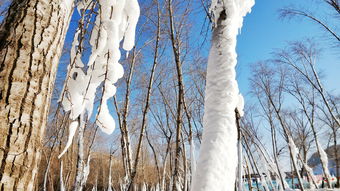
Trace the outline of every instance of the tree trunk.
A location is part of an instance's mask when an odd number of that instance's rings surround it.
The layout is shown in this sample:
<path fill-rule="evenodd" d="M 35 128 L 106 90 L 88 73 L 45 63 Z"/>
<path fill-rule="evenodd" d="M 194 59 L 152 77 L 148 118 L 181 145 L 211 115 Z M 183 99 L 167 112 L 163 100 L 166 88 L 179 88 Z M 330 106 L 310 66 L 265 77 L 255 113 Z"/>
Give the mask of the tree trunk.
<path fill-rule="evenodd" d="M 84 133 L 85 125 L 83 121 L 83 113 L 78 119 L 80 125 L 78 129 L 78 141 L 77 145 L 78 145 L 77 159 L 76 172 L 74 186 L 73 190 L 76 191 L 82 191 L 83 189 L 84 170 L 85 166 L 84 154 Z"/>
<path fill-rule="evenodd" d="M 269 121 L 271 129 L 271 138 L 273 153 L 273 155 L 278 174 L 280 179 L 281 185 L 281 189 L 284 190 L 286 189 L 285 181 L 282 174 L 282 170 L 279 165 L 278 154 L 277 149 L 277 141 L 276 130 L 271 117 L 273 115 L 269 114 Z"/>
<path fill-rule="evenodd" d="M 146 130 L 146 138 L 149 145 L 152 151 L 154 159 L 156 169 L 158 176 L 158 184 L 161 185 L 161 183 L 162 183 L 160 170 L 158 162 L 157 153 L 149 138 L 148 133 Z"/>
<path fill-rule="evenodd" d="M 254 2 L 252 1 L 245 1 L 242 5 L 239 1 L 233 0 L 225 1 L 212 1 L 211 7 L 214 11 L 216 20 L 212 35 L 212 39 L 207 68 L 205 97 L 203 122 L 204 126 L 202 142 L 197 166 L 192 185 L 192 191 L 225 190 L 234 190 L 235 186 L 237 159 L 237 128 L 235 122 L 235 108 L 239 106 L 239 91 L 236 79 L 236 74 L 235 67 L 237 62 L 236 45 L 236 37 L 243 21 L 243 17 L 249 12 Z"/>
<path fill-rule="evenodd" d="M 258 171 L 255 171 L 254 163 L 255 164 L 254 162 L 253 164 L 254 160 L 253 162 L 251 157 L 250 156 L 250 152 L 249 154 L 248 148 L 246 144 L 244 144 L 244 149 L 248 160 L 252 171 L 255 178 L 256 189 L 259 190 L 260 190 L 258 179 L 256 175 L 259 174 Z M 252 174 L 249 175 L 252 176 Z"/>
<path fill-rule="evenodd" d="M 125 99 L 124 107 L 122 117 L 122 128 L 121 126 L 123 141 L 122 140 L 124 152 L 123 150 L 121 151 L 125 154 L 126 167 L 126 171 L 129 176 L 131 176 L 132 170 L 132 155 L 130 145 L 130 137 L 129 133 L 127 120 L 129 112 L 130 99 L 131 91 L 130 87 L 132 82 L 132 78 L 134 73 L 136 61 L 137 54 L 136 51 L 136 47 L 134 47 L 132 53 L 131 63 L 130 68 L 129 75 L 128 75 L 126 88 Z"/>
<path fill-rule="evenodd" d="M 236 124 L 238 132 L 237 146 L 238 158 L 237 176 L 237 189 L 238 191 L 242 191 L 243 189 L 243 185 L 242 172 L 243 168 L 242 155 L 242 138 L 241 133 L 240 120 L 241 118 L 237 108 L 236 107 L 235 112 Z"/>
<path fill-rule="evenodd" d="M 262 184 L 264 181 L 263 177 L 261 175 L 262 172 L 260 171 L 255 159 L 252 151 L 251 150 L 250 146 L 247 140 L 247 139 L 244 138 L 244 142 L 246 146 L 246 152 L 249 158 L 250 163 L 253 163 L 253 165 L 255 168 L 256 172 L 259 177 L 261 181 Z M 268 187 L 262 185 L 264 190 L 267 191 L 269 191 Z M 257 178 L 255 173 L 256 182 L 257 181 Z M 258 182 L 255 183 L 257 183 L 257 188 L 258 186 Z"/>
<path fill-rule="evenodd" d="M 248 186 L 249 191 L 252 191 L 252 185 L 251 174 L 249 168 L 248 162 L 247 161 L 245 157 L 244 160 L 246 164 L 246 172 L 247 176 Z"/>
<path fill-rule="evenodd" d="M 8 11 L 8 15 L 1 26 L 0 33 L 0 142 L 0 190 L 33 190 L 35 180 L 41 155 L 40 150 L 41 140 L 44 133 L 56 71 L 70 19 L 72 11 L 71 7 L 73 1 L 51 0 L 14 0 Z"/>
<path fill-rule="evenodd" d="M 169 20 L 170 30 L 170 35 L 172 48 L 174 56 L 177 74 L 177 79 L 178 93 L 177 104 L 176 127 L 176 136 L 175 157 L 174 161 L 175 160 L 173 176 L 173 182 L 172 189 L 173 191 L 177 191 L 178 189 L 176 186 L 180 181 L 179 175 L 181 147 L 181 143 L 182 123 L 182 119 L 183 111 L 182 113 L 184 98 L 184 89 L 182 71 L 182 62 L 180 56 L 180 50 L 179 35 L 175 27 L 173 11 L 173 7 L 172 0 L 169 0 L 168 3 Z"/>

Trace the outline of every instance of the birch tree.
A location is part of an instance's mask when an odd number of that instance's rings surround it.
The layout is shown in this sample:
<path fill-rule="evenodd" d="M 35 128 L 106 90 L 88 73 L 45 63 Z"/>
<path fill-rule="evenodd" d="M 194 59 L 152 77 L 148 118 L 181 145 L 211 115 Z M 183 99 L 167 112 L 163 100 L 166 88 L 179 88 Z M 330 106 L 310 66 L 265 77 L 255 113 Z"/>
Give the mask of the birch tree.
<path fill-rule="evenodd" d="M 1 190 L 32 190 L 34 186 L 34 181 L 37 173 L 37 169 L 41 154 L 40 151 L 41 140 L 44 133 L 56 71 L 72 12 L 72 0 L 15 0 L 10 5 L 7 15 L 2 24 L 0 30 L 0 136 L 0 186 Z"/>
<path fill-rule="evenodd" d="M 178 96 L 177 103 L 176 126 L 176 140 L 175 157 L 175 161 L 173 177 L 173 186 L 172 190 L 176 191 L 179 190 L 179 169 L 180 161 L 181 145 L 180 140 L 181 142 L 182 121 L 183 112 L 184 92 L 183 78 L 182 69 L 181 53 L 180 40 L 180 35 L 177 28 L 177 30 L 176 31 L 174 20 L 173 9 L 173 5 L 172 0 L 169 0 L 168 3 L 169 21 L 170 35 L 173 52 L 176 66 L 177 76 Z"/>

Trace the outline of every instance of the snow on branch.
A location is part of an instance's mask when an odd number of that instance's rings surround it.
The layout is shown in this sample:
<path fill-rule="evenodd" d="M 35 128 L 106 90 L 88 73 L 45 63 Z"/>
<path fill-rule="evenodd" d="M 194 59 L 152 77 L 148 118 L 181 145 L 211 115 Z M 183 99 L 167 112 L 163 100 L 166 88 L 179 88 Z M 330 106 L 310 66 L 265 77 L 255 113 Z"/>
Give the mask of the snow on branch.
<path fill-rule="evenodd" d="M 82 61 L 82 52 L 80 51 L 82 44 L 79 39 L 83 38 L 80 34 L 84 35 L 80 29 L 84 26 L 79 26 L 73 41 L 70 56 L 71 63 L 68 67 L 68 73 L 61 96 L 59 101 L 66 112 L 70 112 L 70 120 L 82 119 L 81 115 L 87 114 L 89 120 L 92 115 L 94 102 L 97 89 L 101 89 L 100 93 L 101 97 L 96 119 L 96 123 L 104 133 L 111 134 L 115 128 L 115 122 L 110 113 L 107 101 L 116 94 L 116 89 L 115 83 L 123 76 L 124 72 L 122 65 L 119 62 L 121 56 L 120 49 L 120 42 L 123 41 L 122 49 L 129 51 L 134 47 L 136 25 L 140 14 L 140 8 L 137 0 L 98 0 L 98 13 L 91 34 L 90 42 L 91 48 L 91 54 L 88 62 L 85 67 Z M 83 15 L 85 11 L 93 9 L 95 4 L 94 1 L 84 0 L 77 3 L 78 12 Z M 71 143 L 76 130 L 79 125 L 78 122 L 71 122 L 69 136 L 65 149 L 59 156 L 59 158 L 66 152 Z"/>

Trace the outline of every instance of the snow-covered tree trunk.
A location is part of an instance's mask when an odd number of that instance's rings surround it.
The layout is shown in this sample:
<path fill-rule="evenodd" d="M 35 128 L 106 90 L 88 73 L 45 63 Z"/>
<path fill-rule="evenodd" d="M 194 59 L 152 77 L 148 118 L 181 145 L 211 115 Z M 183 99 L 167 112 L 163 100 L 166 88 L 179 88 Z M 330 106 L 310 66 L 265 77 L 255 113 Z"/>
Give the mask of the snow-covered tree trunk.
<path fill-rule="evenodd" d="M 294 169 L 297 169 L 296 172 L 298 181 L 301 186 L 300 190 L 304 190 L 303 185 L 302 179 L 299 170 L 298 172 L 298 166 L 297 162 L 298 152 L 299 152 L 294 142 L 294 141 L 290 135 L 288 138 L 288 146 L 290 150 L 291 154 L 292 164 L 293 162 Z"/>
<path fill-rule="evenodd" d="M 72 0 L 14 0 L 8 10 L 8 14 L 0 28 L 0 149 L 0 186 L 1 190 L 32 190 L 40 161 L 40 143 L 44 133 L 51 95 L 57 67 L 62 50 L 63 44 L 68 27 L 72 11 Z"/>
<path fill-rule="evenodd" d="M 307 163 L 302 160 L 302 158 L 300 154 L 298 155 L 302 164 L 306 171 L 309 178 L 310 188 L 311 189 L 318 189 L 318 187 L 315 175 L 314 174 L 313 169 L 309 167 Z"/>
<path fill-rule="evenodd" d="M 65 191 L 64 179 L 63 176 L 63 163 L 61 160 L 60 165 L 60 172 L 59 176 L 61 177 L 59 177 L 60 191 Z"/>
<path fill-rule="evenodd" d="M 236 64 L 236 38 L 238 31 L 242 26 L 243 18 L 250 10 L 254 3 L 252 0 L 229 0 L 219 1 L 213 0 L 211 7 L 215 20 L 212 39 L 212 43 L 208 62 L 204 112 L 203 137 L 196 172 L 193 181 L 192 191 L 205 191 L 234 190 L 235 184 L 237 161 L 237 130 L 235 120 L 235 109 L 238 105 L 240 100 L 238 85 L 237 85 L 235 68 Z"/>
<path fill-rule="evenodd" d="M 83 185 L 84 171 L 85 166 L 84 165 L 85 162 L 84 157 L 84 123 L 82 123 L 79 128 L 78 133 L 78 150 L 77 161 L 76 176 L 74 184 L 74 191 L 80 191 L 83 189 Z M 79 119 L 80 122 L 83 119 Z"/>
<path fill-rule="evenodd" d="M 331 188 L 332 188 L 331 179 L 331 175 L 329 171 L 328 162 L 329 164 L 328 159 L 328 157 L 326 153 L 322 147 L 321 147 L 319 143 L 318 146 L 318 150 L 322 166 L 324 175 L 327 181 L 328 187 Z"/>

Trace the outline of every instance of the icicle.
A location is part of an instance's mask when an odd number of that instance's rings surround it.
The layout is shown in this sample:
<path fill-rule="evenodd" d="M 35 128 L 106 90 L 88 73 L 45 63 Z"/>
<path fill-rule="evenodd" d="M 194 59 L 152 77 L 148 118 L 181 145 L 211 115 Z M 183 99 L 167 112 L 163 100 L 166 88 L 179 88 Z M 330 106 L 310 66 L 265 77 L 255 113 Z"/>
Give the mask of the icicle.
<path fill-rule="evenodd" d="M 69 134 L 68 139 L 66 145 L 64 149 L 60 154 L 58 157 L 60 159 L 64 154 L 70 146 L 72 143 L 73 138 L 77 129 L 79 124 L 78 125 L 78 121 L 75 121 L 71 122 L 71 123 L 69 127 Z"/>

